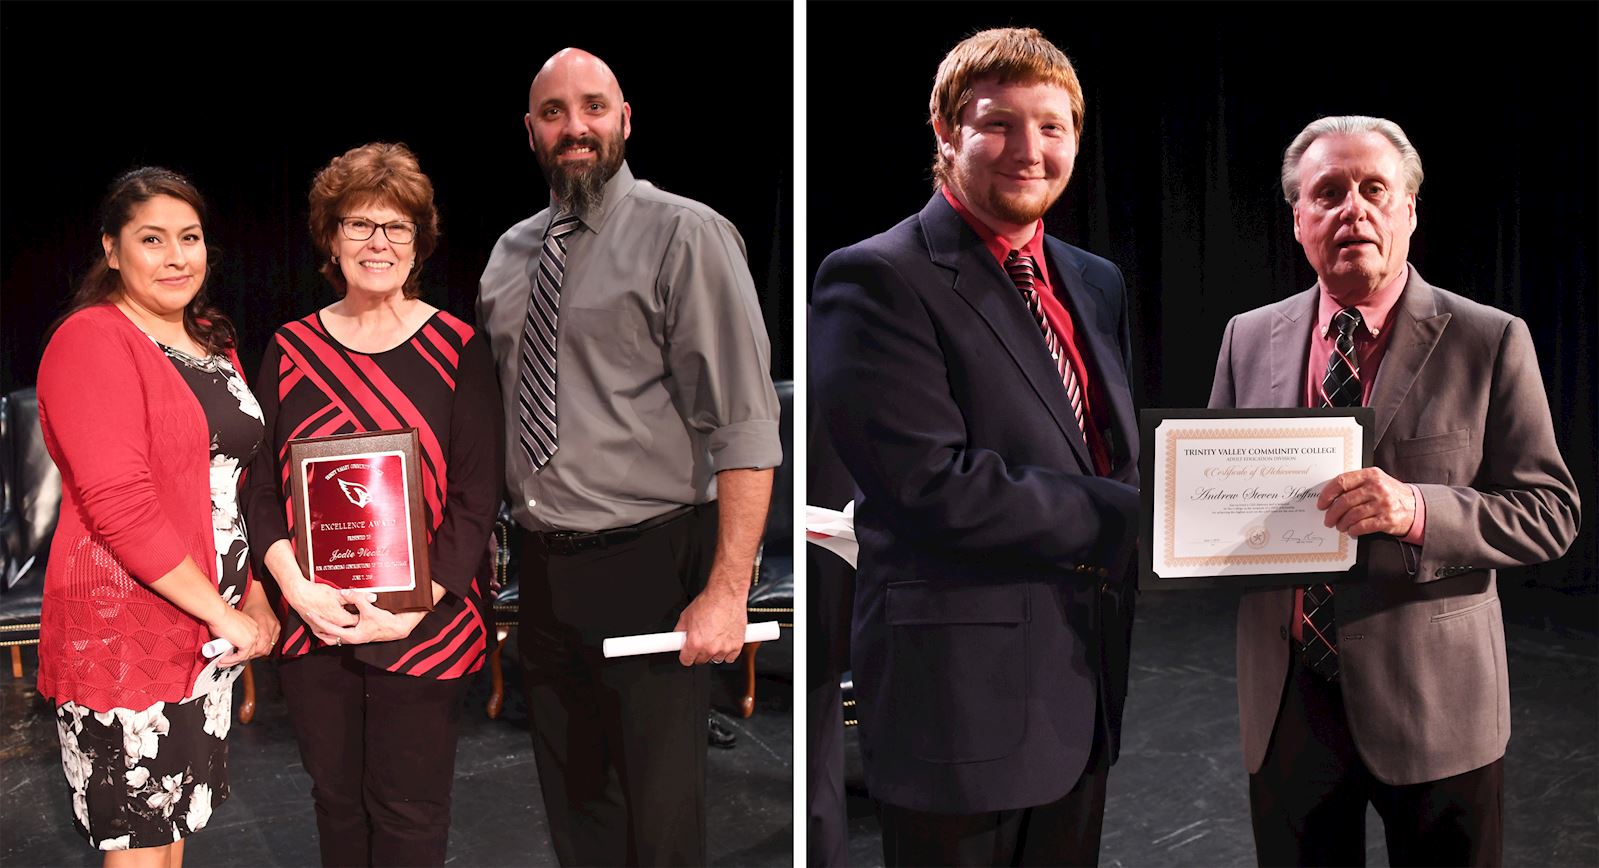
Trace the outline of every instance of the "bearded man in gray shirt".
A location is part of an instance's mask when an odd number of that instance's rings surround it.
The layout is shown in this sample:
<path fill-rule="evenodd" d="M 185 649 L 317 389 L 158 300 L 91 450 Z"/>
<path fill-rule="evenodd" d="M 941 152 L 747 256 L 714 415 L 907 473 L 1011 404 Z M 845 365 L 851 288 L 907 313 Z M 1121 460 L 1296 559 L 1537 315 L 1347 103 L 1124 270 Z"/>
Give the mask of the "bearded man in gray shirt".
<path fill-rule="evenodd" d="M 506 406 L 509 504 L 518 523 L 522 573 L 519 633 L 539 776 L 556 854 L 563 865 L 706 864 L 705 773 L 708 672 L 701 664 L 736 660 L 742 646 L 748 591 L 771 492 L 772 470 L 781 460 L 778 401 L 769 375 L 769 346 L 741 238 L 733 226 L 710 208 L 634 178 L 623 159 L 631 112 L 608 65 L 589 53 L 568 47 L 549 59 L 532 81 L 526 123 L 530 143 L 552 191 L 550 207 L 514 226 L 500 238 L 481 279 L 477 320 L 490 336 Z M 607 636 L 685 630 L 681 655 L 602 659 L 600 642 Z"/>

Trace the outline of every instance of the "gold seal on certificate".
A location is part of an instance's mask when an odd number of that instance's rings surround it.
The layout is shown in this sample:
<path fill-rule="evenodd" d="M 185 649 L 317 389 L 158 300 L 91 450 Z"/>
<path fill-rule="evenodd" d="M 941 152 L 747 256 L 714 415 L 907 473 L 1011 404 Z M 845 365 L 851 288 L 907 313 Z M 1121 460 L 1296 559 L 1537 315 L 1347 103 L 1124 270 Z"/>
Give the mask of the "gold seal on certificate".
<path fill-rule="evenodd" d="M 425 515 L 423 508 L 417 430 L 408 430 L 304 439 L 289 441 L 289 467 L 297 559 L 306 578 L 342 589 L 365 590 L 378 594 L 376 605 L 393 612 L 424 611 L 432 609 Z"/>
<path fill-rule="evenodd" d="M 1315 581 L 1334 581 L 1356 568 L 1361 557 L 1357 540 L 1323 524 L 1324 514 L 1316 505 L 1323 486 L 1336 475 L 1371 464 L 1367 431 L 1373 422 L 1369 407 L 1348 409 L 1208 410 L 1148 410 L 1143 412 L 1143 464 L 1144 544 L 1141 548 L 1141 587 L 1149 588 L 1306 583 L 1305 574 L 1315 574 Z"/>

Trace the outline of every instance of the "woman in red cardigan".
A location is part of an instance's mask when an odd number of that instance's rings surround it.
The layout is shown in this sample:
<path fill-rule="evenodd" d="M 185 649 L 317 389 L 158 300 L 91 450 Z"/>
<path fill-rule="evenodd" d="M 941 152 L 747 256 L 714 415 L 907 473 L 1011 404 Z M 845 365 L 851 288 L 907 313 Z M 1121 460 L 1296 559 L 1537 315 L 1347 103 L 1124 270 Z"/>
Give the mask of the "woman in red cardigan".
<path fill-rule="evenodd" d="M 93 267 L 50 336 L 40 366 L 37 390 L 44 443 L 62 474 L 63 499 L 45 582 L 40 643 L 39 692 L 57 702 L 57 722 L 75 824 L 110 866 L 181 866 L 184 837 L 202 828 L 229 792 L 226 764 L 232 685 L 243 661 L 269 652 L 279 628 L 264 595 L 252 591 L 237 500 L 240 475 L 262 440 L 261 410 L 240 377 L 231 325 L 206 302 L 207 251 L 202 228 L 203 201 L 188 180 L 168 170 L 144 167 L 115 180 L 101 208 L 104 258 Z M 211 637 L 226 639 L 234 649 L 208 663 L 201 650 Z"/>

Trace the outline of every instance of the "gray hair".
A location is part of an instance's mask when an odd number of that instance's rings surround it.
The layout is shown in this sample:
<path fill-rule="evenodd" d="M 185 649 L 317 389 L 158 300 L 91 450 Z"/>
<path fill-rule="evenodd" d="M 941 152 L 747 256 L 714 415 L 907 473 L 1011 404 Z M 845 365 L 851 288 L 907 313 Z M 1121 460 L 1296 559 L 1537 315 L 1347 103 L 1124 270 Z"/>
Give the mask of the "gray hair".
<path fill-rule="evenodd" d="M 1398 124 L 1385 119 L 1366 116 L 1335 116 L 1317 119 L 1305 127 L 1285 150 L 1281 174 L 1281 182 L 1286 201 L 1291 205 L 1296 204 L 1299 196 L 1298 168 L 1304 153 L 1316 139 L 1329 134 L 1353 135 L 1372 131 L 1386 138 L 1397 150 L 1401 159 L 1401 169 L 1407 193 L 1418 194 L 1423 180 L 1423 170 L 1420 155 Z"/>

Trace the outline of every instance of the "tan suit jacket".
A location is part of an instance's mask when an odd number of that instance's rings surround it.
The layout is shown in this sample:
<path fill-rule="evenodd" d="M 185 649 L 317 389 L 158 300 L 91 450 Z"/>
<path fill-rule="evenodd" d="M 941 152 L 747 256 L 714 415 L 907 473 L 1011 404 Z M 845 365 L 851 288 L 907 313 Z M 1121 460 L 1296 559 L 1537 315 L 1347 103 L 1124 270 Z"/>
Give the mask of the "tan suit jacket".
<path fill-rule="evenodd" d="M 1372 540 L 1367 579 L 1339 586 L 1335 599 L 1341 681 L 1350 732 L 1364 763 L 1378 779 L 1393 786 L 1436 780 L 1484 766 L 1503 755 L 1511 727 L 1504 633 L 1494 569 L 1547 561 L 1565 553 L 1579 527 L 1579 500 L 1572 477 L 1557 448 L 1544 388 L 1528 329 L 1521 319 L 1430 285 L 1411 266 L 1406 286 L 1390 317 L 1392 336 L 1368 402 L 1376 413 L 1374 463 L 1399 480 L 1417 485 L 1426 504 L 1425 538 L 1419 549 L 1384 534 Z M 1210 407 L 1303 407 L 1310 333 L 1315 324 L 1319 289 L 1315 288 L 1232 318 L 1222 339 Z M 1293 595 L 1291 587 L 1247 592 L 1240 602 L 1237 635 L 1238 690 L 1244 759 L 1251 774 L 1259 770 L 1266 755 L 1286 682 Z"/>

